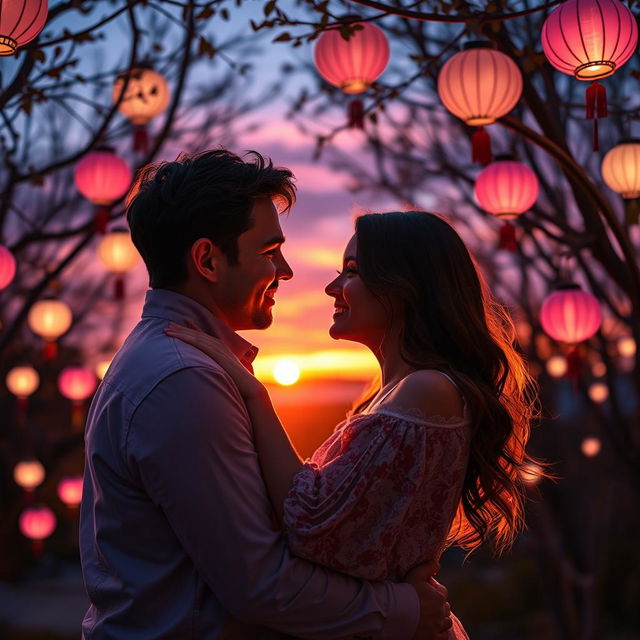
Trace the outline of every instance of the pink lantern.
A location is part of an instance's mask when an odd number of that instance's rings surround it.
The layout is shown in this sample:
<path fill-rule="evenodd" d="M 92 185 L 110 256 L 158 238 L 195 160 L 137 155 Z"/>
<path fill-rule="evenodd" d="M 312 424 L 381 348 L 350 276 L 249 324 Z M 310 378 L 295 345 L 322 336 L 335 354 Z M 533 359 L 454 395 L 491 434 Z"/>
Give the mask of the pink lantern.
<path fill-rule="evenodd" d="M 127 163 L 110 148 L 103 147 L 90 152 L 75 166 L 75 183 L 81 194 L 97 206 L 96 217 L 96 229 L 101 235 L 105 233 L 109 215 L 109 207 L 126 194 L 131 182 L 132 175 Z"/>
<path fill-rule="evenodd" d="M 16 263 L 13 254 L 4 246 L 0 244 L 0 290 L 6 288 L 12 281 L 15 275 L 16 269 Z"/>
<path fill-rule="evenodd" d="M 314 61 L 320 75 L 329 83 L 340 88 L 347 94 L 358 94 L 366 91 L 383 72 L 388 64 L 390 53 L 387 37 L 381 29 L 372 23 L 355 22 L 352 26 L 362 27 L 346 40 L 341 35 L 339 29 L 331 29 L 324 32 L 318 39 L 314 52 Z M 349 109 L 349 125 L 363 129 L 363 106 L 361 100 L 352 100 Z"/>
<path fill-rule="evenodd" d="M 546 19 L 541 34 L 543 50 L 548 60 L 556 69 L 577 79 L 592 82 L 586 93 L 586 119 L 594 119 L 594 133 L 593 148 L 598 151 L 598 136 L 597 119 L 607 116 L 606 88 L 596 81 L 611 75 L 629 59 L 636 49 L 638 38 L 636 19 L 630 10 L 618 0 L 567 0 L 553 11 Z"/>
<path fill-rule="evenodd" d="M 58 387 L 61 394 L 72 401 L 72 425 L 75 430 L 79 430 L 82 426 L 83 414 L 83 402 L 92 395 L 95 390 L 97 385 L 94 373 L 91 371 L 82 367 L 68 367 L 63 369 L 58 378 Z"/>
<path fill-rule="evenodd" d="M 522 91 L 522 75 L 514 61 L 504 53 L 495 50 L 493 43 L 482 41 L 472 41 L 465 44 L 464 50 L 457 53 L 445 63 L 438 77 L 438 93 L 445 107 L 468 125 L 478 127 L 472 138 L 472 161 L 486 164 L 492 161 L 490 137 L 483 127 L 511 111 L 520 98 Z"/>
<path fill-rule="evenodd" d="M 16 53 L 17 49 L 36 38 L 43 28 L 46 22 L 48 13 L 48 0 L 0 0 L 0 55 L 11 55 Z"/>
<path fill-rule="evenodd" d="M 56 528 L 56 518 L 54 514 L 50 509 L 43 505 L 32 505 L 24 510 L 20 516 L 19 521 L 19 527 L 23 535 L 32 540 L 34 552 L 37 556 L 41 555 L 43 547 L 43 540 L 50 536 Z"/>
<path fill-rule="evenodd" d="M 514 219 L 531 208 L 537 199 L 539 190 L 537 175 L 527 166 L 509 156 L 498 156 L 495 161 L 483 169 L 477 177 L 474 189 L 474 194 L 479 205 L 486 211 L 499 218 L 506 220 Z M 505 249 L 514 251 L 517 245 L 514 226 L 508 222 L 501 228 L 499 247 Z"/>
<path fill-rule="evenodd" d="M 540 314 L 540 319 L 543 330 L 554 339 L 573 346 L 567 355 L 568 365 L 567 376 L 575 382 L 579 379 L 582 368 L 582 361 L 576 345 L 592 337 L 600 328 L 602 321 L 602 316 L 598 299 L 591 293 L 581 290 L 578 285 L 570 283 L 560 286 L 543 301 Z"/>
<path fill-rule="evenodd" d="M 82 498 L 83 484 L 83 480 L 82 476 L 74 476 L 72 477 L 66 477 L 61 480 L 58 485 L 57 490 L 58 497 L 70 510 L 74 510 L 80 503 Z"/>

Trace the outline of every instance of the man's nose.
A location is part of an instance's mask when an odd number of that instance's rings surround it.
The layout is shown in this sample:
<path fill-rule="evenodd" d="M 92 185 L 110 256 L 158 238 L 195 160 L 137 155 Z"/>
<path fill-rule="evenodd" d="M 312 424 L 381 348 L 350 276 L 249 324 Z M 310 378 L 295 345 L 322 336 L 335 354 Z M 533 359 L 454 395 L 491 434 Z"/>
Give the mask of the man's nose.
<path fill-rule="evenodd" d="M 282 254 L 281 258 L 278 263 L 277 272 L 277 280 L 290 280 L 293 276 L 293 272 L 290 266 Z"/>

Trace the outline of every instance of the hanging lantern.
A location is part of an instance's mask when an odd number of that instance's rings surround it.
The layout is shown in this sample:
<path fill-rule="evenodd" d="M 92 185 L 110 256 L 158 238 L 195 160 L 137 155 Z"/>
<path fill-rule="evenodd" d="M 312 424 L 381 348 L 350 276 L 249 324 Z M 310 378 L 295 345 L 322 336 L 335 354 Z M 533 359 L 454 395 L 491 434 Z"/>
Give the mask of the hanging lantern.
<path fill-rule="evenodd" d="M 18 48 L 28 43 L 37 37 L 46 23 L 48 12 L 48 0 L 0 0 L 0 55 L 12 55 L 16 53 Z"/>
<path fill-rule="evenodd" d="M 43 541 L 52 534 L 56 526 L 56 518 L 53 512 L 47 507 L 43 505 L 32 505 L 24 510 L 20 516 L 19 521 L 19 527 L 23 535 L 32 540 L 33 549 L 36 556 L 41 556 L 43 548 Z"/>
<path fill-rule="evenodd" d="M 607 186 L 621 195 L 626 202 L 626 218 L 627 224 L 640 224 L 640 218 L 640 178 L 640 139 L 631 138 L 622 141 L 606 153 L 603 159 L 601 168 L 602 176 Z"/>
<path fill-rule="evenodd" d="M 38 387 L 40 381 L 38 373 L 33 367 L 27 365 L 25 366 L 18 366 L 13 368 L 7 373 L 6 380 L 7 387 L 11 393 L 17 397 L 18 411 L 18 423 L 21 427 L 25 425 L 28 405 L 28 397 L 33 394 Z"/>
<path fill-rule="evenodd" d="M 104 235 L 109 217 L 109 208 L 127 192 L 131 183 L 132 175 L 127 163 L 110 148 L 103 147 L 90 152 L 80 160 L 75 169 L 75 180 L 76 186 L 82 195 L 92 202 L 97 207 L 96 212 L 95 227 L 97 232 Z"/>
<path fill-rule="evenodd" d="M 111 363 L 111 359 L 106 360 L 102 360 L 97 363 L 94 370 L 97 378 L 100 380 L 103 380 Z"/>
<path fill-rule="evenodd" d="M 575 283 L 568 283 L 560 286 L 543 301 L 540 313 L 540 319 L 543 330 L 552 338 L 571 346 L 567 356 L 568 365 L 567 376 L 576 384 L 580 376 L 582 368 L 582 361 L 576 345 L 592 337 L 598 330 L 602 322 L 602 316 L 598 299 L 590 293 L 582 290 Z"/>
<path fill-rule="evenodd" d="M 74 513 L 82 499 L 83 484 L 83 480 L 82 476 L 74 476 L 72 477 L 66 477 L 61 479 L 57 487 L 57 493 L 59 498 L 67 507 L 70 512 Z"/>
<path fill-rule="evenodd" d="M 599 438 L 595 437 L 587 437 L 582 441 L 581 448 L 583 454 L 587 457 L 593 457 L 597 456 L 601 449 L 601 442 Z"/>
<path fill-rule="evenodd" d="M 72 313 L 68 306 L 62 301 L 53 299 L 47 299 L 36 302 L 29 311 L 27 320 L 29 327 L 35 334 L 40 336 L 45 340 L 44 351 L 45 360 L 54 360 L 57 354 L 57 347 L 56 340 L 69 329 L 72 323 Z"/>
<path fill-rule="evenodd" d="M 323 32 L 317 41 L 314 52 L 314 61 L 318 71 L 325 81 L 340 88 L 347 94 L 358 94 L 366 91 L 383 72 L 388 64 L 390 52 L 387 37 L 380 28 L 370 22 L 354 22 L 351 26 L 363 27 L 356 31 L 346 41 L 341 35 L 339 29 L 331 29 Z M 362 101 L 353 99 L 349 107 L 349 126 L 363 128 L 364 109 Z"/>
<path fill-rule="evenodd" d="M 605 383 L 601 382 L 595 382 L 591 384 L 588 390 L 588 394 L 591 400 L 595 403 L 600 404 L 606 401 L 609 395 L 609 388 Z"/>
<path fill-rule="evenodd" d="M 474 193 L 477 201 L 481 208 L 495 216 L 507 221 L 514 219 L 531 208 L 537 199 L 539 189 L 537 176 L 529 167 L 517 161 L 511 156 L 497 156 L 495 161 L 483 169 L 476 178 Z M 510 222 L 505 222 L 500 231 L 499 248 L 515 251 L 517 247 L 515 228 Z"/>
<path fill-rule="evenodd" d="M 527 463 L 521 468 L 520 473 L 521 480 L 530 487 L 535 487 L 541 480 L 543 476 L 543 472 L 542 468 L 538 465 L 534 463 Z"/>
<path fill-rule="evenodd" d="M 16 483 L 24 489 L 28 496 L 32 495 L 35 488 L 41 485 L 45 477 L 45 470 L 42 464 L 37 459 L 28 459 L 20 462 L 14 467 L 13 476 Z"/>
<path fill-rule="evenodd" d="M 58 379 L 58 387 L 61 394 L 72 402 L 72 425 L 75 430 L 81 430 L 84 414 L 83 407 L 84 401 L 92 395 L 96 388 L 96 379 L 93 373 L 89 370 L 82 367 L 66 367 L 60 373 Z"/>
<path fill-rule="evenodd" d="M 593 150 L 598 151 L 598 118 L 607 117 L 606 89 L 597 80 L 610 76 L 629 59 L 636 49 L 638 37 L 636 19 L 630 10 L 618 0 L 567 0 L 549 14 L 543 25 L 541 36 L 544 53 L 548 60 L 556 69 L 577 79 L 592 82 L 586 92 L 586 119 L 594 120 Z"/>
<path fill-rule="evenodd" d="M 168 83 L 162 75 L 147 65 L 141 65 L 126 74 L 120 74 L 114 84 L 112 93 L 113 103 L 117 102 L 121 95 L 126 78 L 129 77 L 125 92 L 117 109 L 134 124 L 134 151 L 147 153 L 149 141 L 146 126 L 152 119 L 162 113 L 169 104 L 170 94 Z"/>
<path fill-rule="evenodd" d="M 139 261 L 140 256 L 131 239 L 129 232 L 124 229 L 115 229 L 103 237 L 98 247 L 98 254 L 100 259 L 107 269 L 116 276 L 114 294 L 116 300 L 123 300 L 125 296 L 125 274 L 133 269 Z"/>
<path fill-rule="evenodd" d="M 522 92 L 522 75 L 514 61 L 502 52 L 497 51 L 492 42 L 472 41 L 465 44 L 463 51 L 457 53 L 445 63 L 438 77 L 438 93 L 445 107 L 453 114 L 470 126 L 478 127 L 472 137 L 472 161 L 486 164 L 492 161 L 490 138 L 484 127 L 511 111 L 518 101 Z"/>
<path fill-rule="evenodd" d="M 16 269 L 16 263 L 13 254 L 4 246 L 0 244 L 0 290 L 6 288 L 12 281 L 15 275 Z"/>
<path fill-rule="evenodd" d="M 556 378 L 560 378 L 564 376 L 567 372 L 568 367 L 567 360 L 564 356 L 560 355 L 554 355 L 546 361 L 546 369 L 549 375 Z"/>
<path fill-rule="evenodd" d="M 629 336 L 623 336 L 616 341 L 617 349 L 619 354 L 624 357 L 631 357 L 635 356 L 637 350 L 637 346 L 635 341 L 633 337 Z"/>

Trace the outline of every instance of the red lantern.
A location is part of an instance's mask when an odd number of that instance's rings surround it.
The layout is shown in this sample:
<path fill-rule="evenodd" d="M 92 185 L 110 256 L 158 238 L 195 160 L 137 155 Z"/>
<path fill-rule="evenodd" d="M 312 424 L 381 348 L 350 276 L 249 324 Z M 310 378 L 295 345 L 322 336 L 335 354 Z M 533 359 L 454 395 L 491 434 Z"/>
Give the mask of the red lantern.
<path fill-rule="evenodd" d="M 52 534 L 56 526 L 56 518 L 54 514 L 48 507 L 41 505 L 34 505 L 25 509 L 20 516 L 19 521 L 19 526 L 21 531 L 24 536 L 32 540 L 34 552 L 36 556 L 40 556 L 43 548 L 43 541 Z"/>
<path fill-rule="evenodd" d="M 580 375 L 582 367 L 582 362 L 576 345 L 592 337 L 600 328 L 602 321 L 602 316 L 598 299 L 591 293 L 581 290 L 579 286 L 573 283 L 568 283 L 560 286 L 543 301 L 540 314 L 540 319 L 543 330 L 553 339 L 566 343 L 572 347 L 567 355 L 568 365 L 567 376 L 576 383 Z"/>
<path fill-rule="evenodd" d="M 537 199 L 539 190 L 537 175 L 527 166 L 509 156 L 498 156 L 495 161 L 486 167 L 478 174 L 474 189 L 474 194 L 479 205 L 486 211 L 499 218 L 506 220 L 514 219 L 531 208 Z M 517 245 L 514 226 L 508 222 L 500 229 L 500 248 L 514 251 Z"/>
<path fill-rule="evenodd" d="M 351 25 L 361 27 L 346 40 L 340 35 L 340 29 L 331 29 L 322 33 L 317 42 L 314 53 L 314 61 L 320 75 L 329 83 L 340 88 L 347 94 L 358 94 L 366 91 L 383 72 L 388 64 L 390 52 L 386 36 L 380 28 L 371 23 L 356 22 Z M 349 109 L 349 125 L 363 129 L 363 106 L 361 100 L 352 100 Z"/>
<path fill-rule="evenodd" d="M 67 507 L 70 512 L 73 513 L 80 503 L 82 499 L 83 484 L 83 480 L 82 476 L 74 476 L 72 477 L 65 477 L 58 483 L 57 492 L 59 498 Z"/>
<path fill-rule="evenodd" d="M 607 117 L 607 104 L 605 87 L 596 81 L 611 75 L 630 58 L 636 49 L 638 38 L 636 19 L 630 10 L 618 0 L 567 0 L 550 14 L 545 21 L 541 34 L 543 50 L 548 60 L 556 69 L 577 79 L 592 82 L 586 93 L 586 118 L 594 120 L 593 150 L 598 150 L 598 118 Z"/>
<path fill-rule="evenodd" d="M 482 41 L 473 41 L 465 44 L 464 50 L 455 54 L 444 65 L 438 77 L 438 93 L 445 107 L 468 125 L 478 127 L 472 138 L 472 156 L 474 162 L 489 163 L 492 159 L 489 134 L 482 128 L 509 112 L 517 104 L 522 92 L 522 74 L 513 60 L 503 53 L 495 50 L 493 43 Z"/>
<path fill-rule="evenodd" d="M 11 283 L 15 275 L 16 269 L 16 264 L 14 256 L 5 246 L 0 245 L 0 290 L 4 289 Z"/>
<path fill-rule="evenodd" d="M 95 390 L 97 385 L 95 377 L 92 371 L 79 367 L 68 367 L 63 369 L 58 378 L 58 387 L 61 394 L 72 401 L 72 425 L 74 430 L 78 430 L 82 427 L 83 413 L 83 401 L 90 397 Z"/>
<path fill-rule="evenodd" d="M 79 192 L 97 206 L 96 217 L 96 229 L 101 235 L 105 233 L 109 215 L 109 207 L 127 193 L 131 182 L 132 175 L 127 163 L 115 153 L 112 149 L 104 147 L 90 152 L 75 166 L 75 181 Z"/>
<path fill-rule="evenodd" d="M 36 38 L 43 28 L 46 22 L 48 13 L 48 0 L 0 0 L 0 55 L 11 55 L 16 53 L 17 49 Z"/>

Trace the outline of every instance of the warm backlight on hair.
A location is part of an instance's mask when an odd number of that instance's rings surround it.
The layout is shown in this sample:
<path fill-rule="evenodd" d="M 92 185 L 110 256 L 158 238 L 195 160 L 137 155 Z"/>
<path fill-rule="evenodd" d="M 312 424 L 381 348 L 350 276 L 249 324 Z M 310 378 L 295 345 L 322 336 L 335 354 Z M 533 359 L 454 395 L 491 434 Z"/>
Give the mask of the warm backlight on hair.
<path fill-rule="evenodd" d="M 294 384 L 300 379 L 300 368 L 297 362 L 292 359 L 280 359 L 275 364 L 273 368 L 273 376 L 277 383 L 284 386 L 289 386 Z"/>
<path fill-rule="evenodd" d="M 540 466 L 534 463 L 528 463 L 520 470 L 520 474 L 523 482 L 530 486 L 534 486 L 538 484 L 542 478 L 542 470 Z"/>

